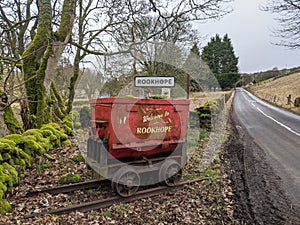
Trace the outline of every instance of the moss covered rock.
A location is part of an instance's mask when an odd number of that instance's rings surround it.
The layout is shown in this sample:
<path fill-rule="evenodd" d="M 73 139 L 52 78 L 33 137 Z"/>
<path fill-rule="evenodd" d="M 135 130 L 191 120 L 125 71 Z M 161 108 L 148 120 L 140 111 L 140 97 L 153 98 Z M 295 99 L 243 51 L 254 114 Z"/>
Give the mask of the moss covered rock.
<path fill-rule="evenodd" d="M 1 200 L 4 196 L 4 195 L 7 190 L 7 188 L 5 184 L 1 182 L 0 183 L 0 198 Z"/>
<path fill-rule="evenodd" d="M 64 131 L 58 124 L 54 123 L 48 123 L 50 124 L 43 125 L 41 128 L 42 131 L 50 131 L 52 134 L 50 141 L 53 141 L 55 145 L 56 146 L 60 146 L 62 142 L 68 140 L 68 135 L 65 134 Z"/>
<path fill-rule="evenodd" d="M 39 130 L 42 134 L 44 138 L 48 138 L 52 136 L 50 135 L 53 135 L 53 133 L 49 130 Z"/>
<path fill-rule="evenodd" d="M 13 110 L 9 107 L 7 107 L 4 111 L 4 120 L 7 127 L 12 133 L 19 133 L 23 132 L 23 129 L 18 121 L 15 116 Z"/>
<path fill-rule="evenodd" d="M 81 179 L 80 175 L 72 173 L 67 173 L 69 174 L 65 174 L 61 176 L 57 182 L 59 184 L 77 183 L 81 181 Z"/>
<path fill-rule="evenodd" d="M 204 105 L 199 107 L 195 108 L 195 110 L 199 116 L 200 128 L 208 130 L 212 129 L 211 128 L 212 116 L 214 116 L 217 112 L 219 108 L 219 102 L 216 100 L 207 100 Z"/>
<path fill-rule="evenodd" d="M 15 145 L 16 144 L 11 144 L 10 142 L 6 142 L 4 138 L 0 139 L 0 153 L 5 153 L 10 151 L 14 149 Z"/>
<path fill-rule="evenodd" d="M 70 115 L 65 116 L 63 120 L 63 123 L 64 129 L 66 133 L 66 134 L 71 135 L 73 135 L 74 125 L 74 121 L 73 123 L 74 118 L 72 114 L 68 114 Z"/>
<path fill-rule="evenodd" d="M 46 154 L 46 152 L 56 146 L 60 146 L 62 143 L 67 144 L 71 144 L 67 134 L 65 132 L 57 123 L 49 123 L 41 127 L 41 129 L 34 129 L 28 130 L 22 134 L 10 134 L 0 139 L 0 215 L 11 210 L 10 204 L 1 198 L 5 197 L 5 193 L 11 191 L 13 187 L 19 183 L 19 172 L 21 172 L 31 165 L 36 157 L 40 155 Z M 62 176 L 59 183 L 75 183 L 81 181 L 81 177 L 76 174 L 67 174 Z M 72 130 L 72 117 L 68 117 L 63 125 L 68 128 L 67 133 L 70 134 Z"/>
<path fill-rule="evenodd" d="M 76 155 L 71 159 L 75 162 L 84 162 L 85 160 L 85 159 L 81 153 L 80 153 Z"/>
<path fill-rule="evenodd" d="M 205 108 L 210 110 L 211 111 L 217 111 L 219 107 L 219 103 L 218 100 L 209 100 L 205 102 L 204 106 Z"/>
<path fill-rule="evenodd" d="M 38 129 L 32 129 L 25 131 L 23 134 L 23 136 L 27 137 L 28 136 L 34 136 L 37 141 L 41 141 L 44 137 L 42 132 Z"/>
<path fill-rule="evenodd" d="M 14 142 L 16 146 L 22 149 L 24 149 L 25 144 L 26 142 L 26 138 L 21 135 L 17 134 L 11 134 L 6 136 L 1 139 L 0 140 L 0 144 L 1 142 L 6 143 L 4 142 L 9 143 L 6 141 Z"/>
<path fill-rule="evenodd" d="M 41 144 L 36 141 L 36 137 L 32 136 L 33 135 L 28 136 L 24 136 L 16 134 L 12 134 L 5 137 L 2 139 L 8 139 L 6 140 L 14 141 L 19 149 L 21 149 L 30 156 L 33 157 L 37 156 L 35 155 L 40 155 L 47 151 L 46 150 L 42 142 Z"/>
<path fill-rule="evenodd" d="M 27 131 L 22 134 L 10 134 L 0 139 L 0 214 L 8 212 L 11 208 L 10 204 L 2 199 L 5 195 L 5 193 L 11 191 L 13 187 L 19 183 L 19 173 L 31 165 L 36 157 L 40 155 L 46 154 L 46 152 L 56 146 L 60 146 L 62 144 L 60 143 L 71 144 L 70 141 L 62 128 L 58 124 L 52 123 L 41 126 L 41 129 L 32 129 Z M 67 174 L 60 179 L 59 183 L 73 183 L 81 181 L 81 177 L 76 174 Z M 65 125 L 71 129 L 72 125 L 66 119 Z"/>
<path fill-rule="evenodd" d="M 22 150 L 20 150 L 19 154 L 21 159 L 22 159 L 24 160 L 27 167 L 31 166 L 34 160 L 35 159 Z"/>
<path fill-rule="evenodd" d="M 49 144 L 51 144 L 51 148 L 56 147 L 54 146 L 59 146 L 60 142 L 59 137 L 56 136 L 52 133 L 54 132 L 49 129 L 44 129 L 39 131 L 43 132 L 42 133 L 45 139 L 46 137 L 49 141 Z"/>
<path fill-rule="evenodd" d="M 16 147 L 16 143 L 14 141 L 7 139 L 1 138 L 0 141 L 0 143 L 5 143 L 11 146 L 12 147 Z"/>
<path fill-rule="evenodd" d="M 46 149 L 41 145 L 42 144 L 34 140 L 32 136 L 29 137 L 26 138 L 28 138 L 25 144 L 25 148 L 24 151 L 29 154 L 33 156 L 34 157 L 38 156 L 36 155 L 41 155 L 46 152 Z"/>
<path fill-rule="evenodd" d="M 17 171 L 22 171 L 26 169 L 26 165 L 25 160 L 18 158 L 14 158 L 9 160 L 9 165 L 13 166 Z"/>
<path fill-rule="evenodd" d="M 43 147 L 43 152 L 42 150 L 41 154 L 48 151 L 53 148 L 53 145 L 51 143 L 50 138 L 44 137 L 44 135 L 43 131 L 36 129 L 30 129 L 32 130 L 27 130 L 27 131 L 23 133 L 23 136 L 32 138 L 32 139 L 38 143 Z"/>
<path fill-rule="evenodd" d="M 11 211 L 12 210 L 12 206 L 10 204 L 7 200 L 0 200 L 0 214 L 4 214 Z"/>
<path fill-rule="evenodd" d="M 28 154 L 24 151 L 18 147 L 17 147 L 16 143 L 10 140 L 7 140 L 3 138 L 1 139 L 0 140 L 0 152 L 2 156 L 2 160 L 7 162 L 12 159 L 21 159 L 25 161 L 25 165 L 28 166 L 29 166 L 32 164 L 33 160 L 33 158 Z M 23 165 L 23 162 L 22 163 Z"/>
<path fill-rule="evenodd" d="M 2 158 L 4 162 L 7 161 L 7 162 L 11 159 L 11 155 L 8 153 L 2 153 L 3 157 L 2 155 Z"/>
<path fill-rule="evenodd" d="M 0 164 L 0 177 L 1 175 L 0 180 L 0 199 L 2 199 L 5 193 L 6 191 L 7 193 L 7 186 L 6 182 L 9 178 L 9 175 L 6 173 L 4 173 L 3 166 L 2 168 Z"/>
<path fill-rule="evenodd" d="M 4 184 L 7 188 L 7 191 L 11 191 L 13 187 L 19 183 L 19 180 L 18 173 L 14 167 L 7 163 L 2 163 L 4 164 L 0 165 L 0 182 Z"/>

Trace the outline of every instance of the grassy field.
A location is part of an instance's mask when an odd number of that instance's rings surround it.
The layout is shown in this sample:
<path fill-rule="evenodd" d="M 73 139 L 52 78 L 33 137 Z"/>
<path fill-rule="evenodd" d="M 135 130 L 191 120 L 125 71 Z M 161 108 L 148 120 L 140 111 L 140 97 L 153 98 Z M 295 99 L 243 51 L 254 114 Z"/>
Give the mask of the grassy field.
<path fill-rule="evenodd" d="M 288 76 L 283 77 L 279 78 L 273 78 L 257 84 L 250 87 L 250 90 L 257 96 L 261 98 L 279 106 L 285 108 L 298 114 L 300 114 L 300 107 L 294 107 L 294 102 L 295 98 L 300 97 L 300 73 L 296 73 Z M 291 95 L 291 104 L 288 104 L 288 96 Z"/>
<path fill-rule="evenodd" d="M 217 92 L 194 92 L 190 93 L 190 111 L 194 111 L 196 107 L 202 106 L 204 105 L 206 101 L 215 99 L 219 99 L 225 96 L 225 94 L 229 94 L 231 92 L 229 91 L 224 92 L 220 91 L 215 91 Z"/>

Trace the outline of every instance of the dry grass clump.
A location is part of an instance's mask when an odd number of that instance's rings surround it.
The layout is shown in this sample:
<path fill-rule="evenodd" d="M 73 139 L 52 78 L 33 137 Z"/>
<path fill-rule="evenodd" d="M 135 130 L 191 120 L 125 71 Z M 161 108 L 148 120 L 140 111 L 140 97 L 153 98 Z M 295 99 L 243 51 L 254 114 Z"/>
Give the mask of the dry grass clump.
<path fill-rule="evenodd" d="M 300 97 L 300 73 L 296 73 L 288 76 L 277 78 L 273 78 L 269 80 L 262 83 L 260 83 L 251 87 L 251 89 L 254 93 L 254 94 L 263 99 L 273 103 L 279 106 L 290 110 L 298 114 L 300 114 L 300 107 L 294 107 L 294 102 L 297 97 Z M 291 95 L 291 104 L 288 104 L 288 96 Z"/>

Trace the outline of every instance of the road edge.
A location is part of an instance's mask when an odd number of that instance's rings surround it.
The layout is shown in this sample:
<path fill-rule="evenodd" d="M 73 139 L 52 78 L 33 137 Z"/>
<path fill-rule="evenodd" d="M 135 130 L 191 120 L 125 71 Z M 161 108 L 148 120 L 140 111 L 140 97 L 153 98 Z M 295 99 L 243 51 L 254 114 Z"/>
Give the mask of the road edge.
<path fill-rule="evenodd" d="M 237 212 L 235 216 L 247 224 L 300 224 L 300 212 L 299 208 L 293 208 L 291 202 L 283 190 L 280 183 L 281 179 L 275 173 L 271 166 L 266 159 L 266 155 L 262 149 L 256 144 L 252 137 L 248 134 L 246 130 L 241 127 L 232 103 L 230 111 L 230 116 L 228 120 L 228 128 L 230 136 L 224 148 L 223 156 L 226 162 L 226 172 L 233 183 L 233 189 L 235 193 L 235 196 L 241 207 L 240 212 Z"/>

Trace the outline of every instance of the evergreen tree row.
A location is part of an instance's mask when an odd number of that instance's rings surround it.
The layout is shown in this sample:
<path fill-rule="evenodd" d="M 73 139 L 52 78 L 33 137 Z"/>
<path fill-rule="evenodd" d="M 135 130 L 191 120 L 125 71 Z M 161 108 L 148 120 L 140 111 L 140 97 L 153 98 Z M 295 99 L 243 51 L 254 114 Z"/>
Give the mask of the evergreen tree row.
<path fill-rule="evenodd" d="M 213 37 L 203 49 L 201 56 L 201 59 L 205 61 L 208 65 L 211 70 L 216 77 L 222 89 L 226 89 L 234 87 L 239 78 L 238 61 L 238 57 L 235 56 L 234 50 L 230 39 L 226 33 L 222 39 L 218 34 L 214 37 Z"/>

